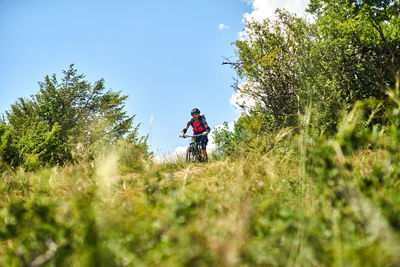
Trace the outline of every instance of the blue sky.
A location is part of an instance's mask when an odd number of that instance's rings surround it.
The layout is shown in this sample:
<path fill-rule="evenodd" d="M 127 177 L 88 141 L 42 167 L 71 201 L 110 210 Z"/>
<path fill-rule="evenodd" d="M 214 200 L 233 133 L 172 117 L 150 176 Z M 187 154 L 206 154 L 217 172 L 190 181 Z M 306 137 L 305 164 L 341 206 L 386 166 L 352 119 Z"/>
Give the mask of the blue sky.
<path fill-rule="evenodd" d="M 61 71 L 73 63 L 80 73 L 84 73 L 88 81 L 93 82 L 104 77 L 106 87 L 115 90 L 121 90 L 123 94 L 129 95 L 126 108 L 130 115 L 136 114 L 135 123 L 142 123 L 141 134 L 150 134 L 151 149 L 158 153 L 164 153 L 187 144 L 178 135 L 190 116 L 190 109 L 197 107 L 206 115 L 211 129 L 225 121 L 231 122 L 239 116 L 230 102 L 234 90 L 230 87 L 236 74 L 233 70 L 221 64 L 225 57 L 234 57 L 234 47 L 231 43 L 239 38 L 239 32 L 244 29 L 243 14 L 270 14 L 273 7 L 293 6 L 293 2 L 304 2 L 300 0 L 283 1 L 283 6 L 279 6 L 279 1 L 255 0 L 212 0 L 192 1 L 188 0 L 152 1 L 106 1 L 4 0 L 0 0 L 0 113 L 4 113 L 19 97 L 27 97 L 38 92 L 37 82 L 43 80 L 44 76 L 55 73 L 61 78 Z"/>

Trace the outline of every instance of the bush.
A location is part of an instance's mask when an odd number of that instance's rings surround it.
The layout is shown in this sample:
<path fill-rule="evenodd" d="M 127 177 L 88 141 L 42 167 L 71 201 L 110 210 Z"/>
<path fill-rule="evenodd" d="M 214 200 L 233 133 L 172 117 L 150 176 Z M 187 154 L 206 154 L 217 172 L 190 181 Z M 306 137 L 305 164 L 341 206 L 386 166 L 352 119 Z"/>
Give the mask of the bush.
<path fill-rule="evenodd" d="M 243 113 L 241 117 L 235 122 L 233 131 L 229 131 L 228 123 L 224 122 L 223 127 L 214 129 L 213 133 L 214 137 L 214 141 L 216 145 L 216 149 L 212 156 L 218 159 L 230 157 L 238 158 L 242 157 L 246 157 L 251 154 L 260 156 L 275 148 L 281 148 L 285 147 L 284 142 L 292 137 L 293 128 L 285 128 L 275 131 L 271 130 L 268 122 L 265 118 L 263 113 L 253 110 L 249 114 Z"/>

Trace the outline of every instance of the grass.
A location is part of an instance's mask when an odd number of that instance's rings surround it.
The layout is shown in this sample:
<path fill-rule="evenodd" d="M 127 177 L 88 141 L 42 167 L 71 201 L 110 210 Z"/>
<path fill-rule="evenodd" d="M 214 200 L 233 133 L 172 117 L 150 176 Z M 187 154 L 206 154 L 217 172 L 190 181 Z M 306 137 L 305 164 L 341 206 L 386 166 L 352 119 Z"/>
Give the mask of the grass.
<path fill-rule="evenodd" d="M 313 134 L 308 125 L 310 118 L 305 116 L 304 130 L 264 153 L 248 153 L 245 158 L 211 161 L 207 164 L 187 164 L 181 158 L 164 163 L 149 161 L 138 164 L 135 172 L 128 172 L 126 166 L 121 166 L 120 156 L 114 152 L 99 158 L 93 163 L 82 162 L 71 166 L 47 168 L 34 172 L 20 170 L 2 172 L 0 187 L 0 265 L 5 266 L 259 266 L 396 266 L 400 264 L 400 129 L 400 122 L 394 118 L 392 124 L 379 131 L 374 127 L 368 132 L 362 130 L 363 122 L 361 108 L 357 106 L 344 118 L 337 134 L 331 138 Z"/>
<path fill-rule="evenodd" d="M 80 165 L 47 169 L 32 173 L 21 171 L 3 176 L 1 187 L 1 230 L 0 261 L 2 265 L 19 266 L 45 263 L 50 266 L 57 265 L 150 266 L 209 266 L 321 266 L 391 266 L 399 263 L 399 208 L 400 200 L 398 179 L 379 180 L 374 173 L 388 159 L 379 151 L 361 150 L 345 159 L 353 165 L 352 169 L 335 168 L 344 176 L 334 185 L 323 185 L 308 170 L 303 178 L 301 161 L 296 154 L 290 153 L 267 154 L 260 158 L 231 161 L 218 161 L 207 164 L 187 165 L 181 161 L 164 164 L 147 163 L 143 171 L 122 176 L 118 174 L 115 158 L 105 158 L 93 166 Z"/>

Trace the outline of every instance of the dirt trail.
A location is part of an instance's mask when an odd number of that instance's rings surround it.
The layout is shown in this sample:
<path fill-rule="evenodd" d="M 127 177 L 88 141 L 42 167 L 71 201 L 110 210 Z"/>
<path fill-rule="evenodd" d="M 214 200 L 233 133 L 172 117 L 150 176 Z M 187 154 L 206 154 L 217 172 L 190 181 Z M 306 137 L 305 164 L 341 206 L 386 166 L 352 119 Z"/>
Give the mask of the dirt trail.
<path fill-rule="evenodd" d="M 198 174 L 205 168 L 202 166 L 188 166 L 188 167 L 178 171 L 174 173 L 174 175 L 177 179 L 184 178 L 191 174 Z"/>

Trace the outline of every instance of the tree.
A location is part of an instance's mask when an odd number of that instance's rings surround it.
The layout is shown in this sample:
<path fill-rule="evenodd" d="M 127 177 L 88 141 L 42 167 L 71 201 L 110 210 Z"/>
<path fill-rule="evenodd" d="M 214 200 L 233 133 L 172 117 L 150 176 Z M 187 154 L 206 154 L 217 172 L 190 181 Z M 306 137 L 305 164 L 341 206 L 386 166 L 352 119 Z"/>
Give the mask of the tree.
<path fill-rule="evenodd" d="M 341 98 L 351 105 L 355 101 L 372 97 L 380 99 L 386 98 L 386 89 L 395 85 L 396 76 L 400 74 L 400 2 L 396 0 L 377 1 L 373 0 L 364 1 L 348 0 L 311 0 L 308 10 L 316 16 L 316 24 L 318 28 L 318 35 L 314 47 L 316 52 L 324 53 L 331 51 L 323 60 L 327 73 L 336 80 L 340 87 Z"/>
<path fill-rule="evenodd" d="M 244 40 L 239 40 L 235 42 L 237 48 L 238 62 L 227 62 L 234 66 L 240 78 L 246 81 L 235 88 L 240 92 L 253 98 L 264 109 L 265 119 L 269 121 L 271 129 L 275 129 L 296 124 L 298 115 L 303 112 L 304 105 L 301 104 L 307 100 L 310 94 L 305 88 L 306 78 L 312 75 L 310 51 L 312 47 L 315 29 L 303 19 L 295 17 L 286 12 L 277 10 L 277 21 L 267 19 L 262 22 L 248 21 L 245 30 L 246 36 Z"/>
<path fill-rule="evenodd" d="M 99 142 L 102 146 L 115 144 L 118 140 L 125 139 L 147 150 L 145 138 L 138 138 L 137 127 L 132 127 L 134 116 L 128 116 L 124 109 L 127 96 L 121 95 L 121 91 L 115 92 L 111 90 L 106 91 L 103 79 L 96 81 L 93 85 L 86 81 L 84 74 L 78 74 L 73 64 L 68 69 L 63 71 L 64 77 L 59 81 L 54 73 L 51 77 L 46 76 L 43 82 L 39 82 L 40 91 L 29 99 L 20 98 L 6 113 L 7 127 L 15 133 L 16 144 L 18 157 L 11 159 L 4 159 L 9 162 L 13 161 L 17 165 L 33 166 L 61 164 L 73 160 L 73 152 L 78 146 L 82 150 L 87 149 Z"/>
<path fill-rule="evenodd" d="M 0 166 L 2 161 L 10 164 L 12 165 L 16 165 L 20 162 L 15 162 L 18 158 L 17 140 L 16 139 L 14 130 L 3 121 L 1 121 L 0 124 Z"/>
<path fill-rule="evenodd" d="M 110 143 L 114 143 L 118 139 L 128 132 L 132 125 L 133 117 L 129 117 L 123 109 L 127 96 L 121 95 L 121 92 L 105 91 L 104 79 L 95 82 L 93 86 L 85 79 L 83 74 L 77 74 L 77 70 L 71 65 L 67 71 L 63 71 L 64 75 L 60 84 L 54 73 L 52 77 L 46 76 L 44 82 L 39 82 L 41 92 L 33 97 L 39 110 L 38 115 L 39 119 L 45 121 L 50 127 L 57 123 L 61 126 L 61 136 L 64 141 L 70 140 L 74 143 L 80 142 L 86 145 L 94 142 L 100 138 L 105 138 Z"/>
<path fill-rule="evenodd" d="M 270 130 L 276 130 L 283 127 L 298 125 L 298 115 L 304 114 L 306 109 L 311 108 L 316 110 L 315 122 L 321 131 L 333 134 L 336 130 L 341 109 L 349 109 L 358 100 L 373 98 L 383 102 L 387 101 L 387 88 L 392 88 L 400 71 L 400 7 L 399 0 L 371 1 L 347 0 L 311 0 L 308 11 L 315 15 L 315 20 L 312 24 L 281 10 L 276 11 L 277 20 L 251 21 L 246 22 L 246 38 L 236 41 L 237 62 L 227 62 L 233 66 L 244 83 L 236 85 L 236 90 L 245 95 L 249 95 L 261 107 Z"/>

